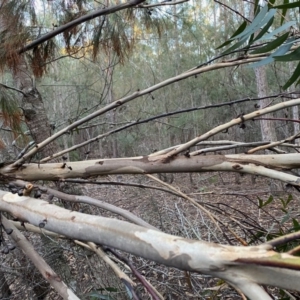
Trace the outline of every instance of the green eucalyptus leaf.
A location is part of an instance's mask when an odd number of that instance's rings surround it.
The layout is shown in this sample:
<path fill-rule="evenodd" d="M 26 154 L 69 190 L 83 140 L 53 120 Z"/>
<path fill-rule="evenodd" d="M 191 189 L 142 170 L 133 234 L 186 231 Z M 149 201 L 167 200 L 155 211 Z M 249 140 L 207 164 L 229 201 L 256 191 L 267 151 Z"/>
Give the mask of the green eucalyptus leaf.
<path fill-rule="evenodd" d="M 297 66 L 289 80 L 287 81 L 283 87 L 283 89 L 287 89 L 289 87 L 299 78 L 300 74 L 300 61 Z M 300 84 L 299 83 L 299 81 L 298 81 L 296 85 Z"/>
<path fill-rule="evenodd" d="M 261 38 L 268 30 L 272 24 L 274 20 L 274 17 L 272 17 L 265 26 L 258 34 L 254 40 L 255 41 Z"/>
<path fill-rule="evenodd" d="M 286 202 L 287 206 L 293 199 L 293 197 L 290 193 Z"/>
<path fill-rule="evenodd" d="M 216 48 L 217 49 L 219 49 L 231 43 L 232 42 L 234 37 L 242 32 L 243 32 L 247 25 L 247 23 L 245 20 L 234 33 L 229 40 L 225 42 Z"/>
<path fill-rule="evenodd" d="M 294 218 L 292 219 L 294 230 L 299 230 L 300 228 L 299 222 Z"/>
<path fill-rule="evenodd" d="M 274 6 L 274 8 L 279 9 L 283 9 L 296 8 L 300 6 L 300 1 L 296 1 L 296 2 L 289 3 L 285 3 L 281 5 Z"/>
<path fill-rule="evenodd" d="M 269 22 L 276 12 L 275 8 L 268 11 L 268 7 L 266 4 L 261 10 L 258 15 L 254 18 L 253 22 L 241 33 L 236 36 L 235 35 L 235 39 L 240 38 L 242 38 L 246 36 L 248 37 L 249 36 L 253 33 L 255 32 L 267 23 Z"/>
<path fill-rule="evenodd" d="M 259 208 L 261 208 L 263 207 L 263 200 L 262 199 L 258 197 L 259 205 L 258 204 Z"/>
<path fill-rule="evenodd" d="M 114 300 L 115 298 L 109 295 L 105 295 L 101 294 L 100 293 L 96 291 L 94 291 L 90 292 L 87 296 L 88 296 L 90 300 L 94 300 L 98 299 L 105 300 Z M 99 290 L 103 290 L 102 289 L 99 289 Z M 105 290 L 107 289 L 103 289 L 104 290 Z"/>
<path fill-rule="evenodd" d="M 234 50 L 239 48 L 241 46 L 247 41 L 248 37 L 249 36 L 245 37 L 235 44 L 222 53 L 223 54 L 227 54 Z"/>
<path fill-rule="evenodd" d="M 254 33 L 252 34 L 251 35 L 249 39 L 248 46 L 250 46 L 254 41 L 255 34 Z"/>
<path fill-rule="evenodd" d="M 274 56 L 279 56 L 284 54 L 289 51 L 291 47 L 293 44 L 294 38 L 291 38 L 286 41 L 288 42 L 284 44 L 275 51 L 268 57 L 259 61 L 248 66 L 246 67 L 249 68 L 253 68 L 262 66 L 270 63 L 274 61 Z"/>
<path fill-rule="evenodd" d="M 287 32 L 273 41 L 266 44 L 266 45 L 251 52 L 251 54 L 257 54 L 269 52 L 273 50 L 278 47 L 285 42 L 289 35 L 289 32 Z"/>
<path fill-rule="evenodd" d="M 274 199 L 272 195 L 271 195 L 264 204 L 263 206 L 265 206 L 272 202 Z"/>
<path fill-rule="evenodd" d="M 255 0 L 254 7 L 254 15 L 256 16 L 259 12 L 260 11 L 259 0 Z"/>
<path fill-rule="evenodd" d="M 278 56 L 274 56 L 274 59 L 277 61 L 282 61 L 286 62 L 293 61 L 299 61 L 300 59 L 300 46 L 292 52 L 286 55 Z"/>
<path fill-rule="evenodd" d="M 296 24 L 296 21 L 292 21 L 288 22 L 278 28 L 266 35 L 261 37 L 260 39 L 256 40 L 256 42 L 258 42 L 262 40 L 266 40 L 270 39 L 275 35 L 279 33 Z"/>
<path fill-rule="evenodd" d="M 276 0 L 269 0 L 268 3 L 269 8 L 272 8 Z"/>
<path fill-rule="evenodd" d="M 282 10 L 280 24 L 282 25 L 285 20 L 285 17 L 287 12 L 287 8 L 283 8 Z M 289 2 L 289 0 L 284 0 L 284 4 L 288 4 Z"/>

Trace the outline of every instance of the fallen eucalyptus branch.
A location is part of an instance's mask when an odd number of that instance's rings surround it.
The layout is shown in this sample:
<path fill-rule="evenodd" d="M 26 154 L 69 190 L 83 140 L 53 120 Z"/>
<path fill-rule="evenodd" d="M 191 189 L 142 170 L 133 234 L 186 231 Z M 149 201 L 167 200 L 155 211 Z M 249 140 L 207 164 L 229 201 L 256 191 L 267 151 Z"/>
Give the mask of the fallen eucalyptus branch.
<path fill-rule="evenodd" d="M 272 241 L 262 245 L 249 247 L 228 246 L 187 239 L 162 233 L 156 230 L 149 229 L 122 221 L 95 216 L 67 210 L 40 200 L 0 191 L 0 209 L 36 226 L 43 224 L 45 229 L 67 236 L 72 239 L 87 241 L 118 249 L 170 266 L 189 271 L 198 272 L 221 278 L 236 288 L 241 290 L 250 299 L 270 300 L 271 298 L 259 284 L 276 286 L 282 288 L 300 291 L 299 283 L 300 277 L 300 258 L 284 253 L 278 253 L 274 251 Z M 298 234 L 290 238 L 298 238 Z"/>
<path fill-rule="evenodd" d="M 16 245 L 21 248 L 26 257 L 30 259 L 43 276 L 58 293 L 63 299 L 70 300 L 79 300 L 79 298 L 74 294 L 72 290 L 67 287 L 67 286 L 62 280 L 52 269 L 39 254 L 38 254 L 30 243 L 20 232 L 14 225 L 14 224 L 7 219 L 2 215 L 1 220 L 2 218 L 2 224 L 6 227 L 4 228 L 9 228 L 13 230 L 9 237 L 13 239 Z"/>

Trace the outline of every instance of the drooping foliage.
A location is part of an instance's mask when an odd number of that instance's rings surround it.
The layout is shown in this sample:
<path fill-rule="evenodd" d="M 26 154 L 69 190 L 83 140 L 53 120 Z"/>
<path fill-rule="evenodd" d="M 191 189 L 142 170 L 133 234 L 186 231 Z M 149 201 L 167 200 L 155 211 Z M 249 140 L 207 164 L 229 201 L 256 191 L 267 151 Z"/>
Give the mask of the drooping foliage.
<path fill-rule="evenodd" d="M 298 44 L 300 39 L 297 33 L 297 24 L 296 20 L 288 21 L 286 17 L 288 9 L 299 7 L 300 3 L 299 1 L 293 2 L 287 1 L 280 5 L 275 5 L 276 1 L 272 1 L 262 6 L 259 5 L 259 1 L 255 1 L 255 16 L 250 25 L 245 20 L 233 34 L 230 39 L 217 48 L 219 49 L 226 46 L 234 42 L 235 43 L 222 53 L 224 55 L 231 54 L 238 51 L 251 54 L 249 55 L 262 54 L 267 54 L 266 58 L 251 65 L 253 68 L 262 66 L 273 62 L 280 61 L 286 62 L 291 61 L 299 61 L 299 48 Z M 286 89 L 296 82 L 297 86 L 300 82 L 300 62 L 299 62 L 292 75 L 282 88 Z M 280 25 L 276 24 L 277 17 L 280 17 Z"/>
<path fill-rule="evenodd" d="M 2 127 L 7 127 L 12 130 L 12 132 L 15 137 L 20 134 L 22 133 L 22 115 L 20 110 L 17 105 L 17 103 L 14 97 L 14 96 L 9 90 L 2 86 L 0 86 L 0 118 L 2 122 Z"/>
<path fill-rule="evenodd" d="M 25 46 L 49 33 L 74 21 L 79 20 L 82 16 L 91 15 L 88 21 L 81 22 L 64 30 L 62 34 L 54 35 L 45 42 L 35 46 L 28 56 L 33 73 L 37 77 L 41 77 L 47 70 L 47 66 L 53 60 L 65 55 L 69 56 L 82 57 L 86 55 L 92 56 L 94 60 L 102 49 L 105 54 L 116 53 L 121 63 L 123 63 L 135 44 L 135 27 L 141 27 L 141 30 L 150 30 L 155 29 L 160 37 L 163 27 L 162 16 L 157 13 L 154 9 L 143 8 L 120 11 L 113 14 L 96 17 L 92 14 L 120 3 L 117 1 L 107 1 L 106 5 L 91 1 L 43 1 L 39 2 L 25 1 L 10 1 L 6 0 L 1 2 L 0 19 L 1 24 L 0 37 L 0 42 L 2 46 L 0 52 L 0 66 L 3 71 L 5 67 L 15 70 L 20 62 L 20 55 L 24 50 Z"/>

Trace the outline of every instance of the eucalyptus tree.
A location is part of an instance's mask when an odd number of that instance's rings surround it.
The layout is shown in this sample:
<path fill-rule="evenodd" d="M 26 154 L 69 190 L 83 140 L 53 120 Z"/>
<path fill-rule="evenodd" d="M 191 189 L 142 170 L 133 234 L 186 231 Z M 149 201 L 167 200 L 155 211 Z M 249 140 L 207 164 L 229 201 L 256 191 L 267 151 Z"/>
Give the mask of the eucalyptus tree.
<path fill-rule="evenodd" d="M 4 74 L 10 72 L 10 85 L 2 83 L 2 116 L 14 134 L 22 134 L 23 120 L 29 130 L 34 146 L 27 148 L 11 161 L 3 160 L 0 168 L 1 180 L 11 191 L 0 190 L 0 202 L 2 229 L 31 260 L 51 286 L 65 299 L 78 299 L 71 287 L 67 286 L 34 249 L 17 228 L 24 226 L 29 230 L 42 233 L 50 237 L 67 238 L 79 245 L 93 251 L 109 264 L 123 281 L 132 299 L 137 299 L 133 281 L 113 263 L 103 250 L 115 248 L 169 266 L 192 272 L 202 273 L 223 279 L 240 292 L 252 299 L 272 299 L 261 285 L 270 285 L 299 291 L 299 259 L 297 255 L 298 245 L 283 253 L 277 252 L 279 246 L 300 237 L 297 232 L 254 246 L 231 246 L 184 238 L 163 233 L 159 229 L 126 210 L 84 195 L 79 196 L 69 195 L 55 189 L 47 183 L 73 180 L 79 183 L 97 183 L 87 179 L 110 174 L 126 174 L 143 175 L 162 184 L 153 174 L 157 173 L 225 171 L 259 175 L 280 180 L 297 188 L 300 186 L 300 178 L 289 170 L 300 168 L 299 153 L 285 153 L 281 145 L 294 149 L 291 143 L 299 137 L 298 133 L 278 141 L 264 141 L 244 154 L 223 154 L 200 156 L 204 151 L 200 145 L 206 140 L 235 126 L 245 127 L 248 121 L 260 118 L 266 114 L 300 105 L 300 98 L 280 102 L 242 114 L 182 142 L 143 156 L 116 158 L 97 157 L 93 160 L 66 161 L 65 154 L 151 119 L 138 120 L 96 135 L 85 141 L 60 150 L 56 142 L 60 137 L 76 132 L 82 125 L 139 99 L 143 96 L 150 96 L 155 102 L 154 94 L 191 77 L 202 77 L 205 73 L 252 64 L 256 67 L 276 61 L 298 60 L 297 35 L 289 29 L 296 22 L 282 20 L 282 26 L 272 28 L 276 12 L 284 17 L 289 9 L 294 9 L 300 3 L 286 1 L 283 6 L 274 6 L 276 1 L 270 1 L 262 7 L 255 1 L 256 14 L 252 21 L 246 20 L 222 46 L 229 46 L 220 55 L 186 70 L 182 70 L 176 65 L 174 76 L 148 85 L 147 79 L 143 88 L 133 88 L 115 100 L 111 86 L 106 87 L 108 101 L 100 100 L 102 105 L 87 108 L 87 113 L 70 121 L 56 131 L 51 130 L 44 104 L 36 82 L 52 67 L 52 62 L 66 55 L 78 59 L 96 59 L 101 50 L 109 56 L 115 53 L 118 61 L 124 63 L 134 50 L 135 35 L 138 25 L 144 30 L 156 29 L 158 35 L 162 33 L 164 23 L 162 17 L 168 6 L 177 15 L 181 5 L 196 3 L 188 0 L 151 2 L 140 0 L 107 2 L 103 4 L 91 1 L 49 1 L 33 2 L 2 0 L 0 13 L 1 29 L 1 68 Z M 37 199 L 42 192 L 74 204 L 83 203 L 96 206 L 120 215 L 132 223 L 66 209 L 49 201 Z M 205 213 L 218 230 L 224 230 L 222 220 L 207 208 L 188 195 L 167 184 L 169 191 L 183 198 Z M 149 294 L 155 299 L 163 299 L 162 295 L 143 278 L 139 277 Z M 286 88 L 299 79 L 298 67 L 284 86 Z M 5 243 L 2 253 L 7 255 L 14 247 L 4 241 L 4 232 L 1 237 Z M 111 61 L 108 57 L 107 76 L 109 83 L 112 76 Z M 245 102 L 250 99 L 245 99 L 212 105 L 219 106 Z M 21 94 L 22 99 L 15 102 L 9 97 L 12 92 Z M 252 154 L 269 148 L 278 154 Z M 181 37 L 174 40 L 175 50 L 180 48 Z M 176 112 L 167 111 L 164 117 L 181 113 L 182 109 Z M 204 107 L 192 107 L 189 111 L 204 109 Z M 174 28 L 179 35 L 179 21 Z M 53 17 L 46 14 L 47 10 L 52 11 Z M 22 222 L 13 222 L 11 216 Z M 195 26 L 200 26 L 195 19 Z"/>

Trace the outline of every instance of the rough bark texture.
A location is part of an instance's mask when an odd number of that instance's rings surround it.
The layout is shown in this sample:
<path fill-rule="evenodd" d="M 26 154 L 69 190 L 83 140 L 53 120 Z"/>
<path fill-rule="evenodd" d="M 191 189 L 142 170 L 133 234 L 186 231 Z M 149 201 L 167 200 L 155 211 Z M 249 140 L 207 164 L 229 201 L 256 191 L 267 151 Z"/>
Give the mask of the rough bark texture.
<path fill-rule="evenodd" d="M 23 58 L 15 77 L 18 86 L 25 94 L 22 99 L 21 104 L 21 108 L 23 112 L 24 118 L 30 132 L 33 140 L 37 143 L 39 143 L 51 135 L 49 120 L 47 115 L 41 95 L 37 89 L 35 85 L 34 77 L 29 75 L 27 65 L 25 59 Z M 42 156 L 50 156 L 54 153 L 58 151 L 58 145 L 54 142 L 53 142 L 40 150 Z"/>

